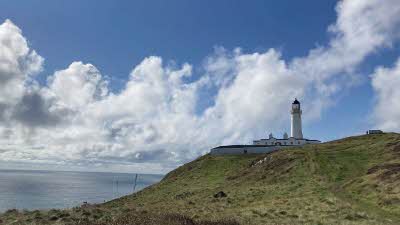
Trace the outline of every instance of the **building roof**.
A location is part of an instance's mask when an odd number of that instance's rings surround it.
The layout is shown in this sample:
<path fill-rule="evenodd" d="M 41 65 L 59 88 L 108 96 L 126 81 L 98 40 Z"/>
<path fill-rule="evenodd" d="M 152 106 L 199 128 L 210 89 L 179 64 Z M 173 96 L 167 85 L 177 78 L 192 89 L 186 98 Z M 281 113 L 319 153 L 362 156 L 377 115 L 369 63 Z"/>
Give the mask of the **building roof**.
<path fill-rule="evenodd" d="M 292 104 L 300 104 L 300 103 L 297 99 L 296 97 L 294 101 Z"/>
<path fill-rule="evenodd" d="M 313 139 L 299 138 L 301 139 L 297 138 L 289 137 L 291 138 L 283 139 L 285 138 L 281 139 L 277 138 L 272 138 L 277 141 L 283 141 L 294 140 L 298 140 L 313 141 L 320 141 L 318 140 Z M 262 141 L 260 140 L 264 141 L 273 140 L 271 139 L 262 139 L 258 140 L 253 140 L 256 141 Z"/>
<path fill-rule="evenodd" d="M 229 148 L 239 148 L 254 147 L 280 147 L 276 145 L 227 145 L 225 146 L 219 146 L 212 149 L 216 149 Z M 288 146 L 286 145 L 279 145 L 282 146 Z"/>

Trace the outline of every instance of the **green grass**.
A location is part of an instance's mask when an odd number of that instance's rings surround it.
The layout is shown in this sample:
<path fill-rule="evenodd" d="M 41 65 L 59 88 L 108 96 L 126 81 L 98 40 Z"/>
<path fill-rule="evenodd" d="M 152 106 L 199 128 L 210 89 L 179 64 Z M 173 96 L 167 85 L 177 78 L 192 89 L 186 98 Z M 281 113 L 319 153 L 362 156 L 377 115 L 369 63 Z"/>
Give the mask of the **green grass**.
<path fill-rule="evenodd" d="M 377 165 L 400 162 L 399 154 L 392 150 L 396 145 L 400 146 L 400 135 L 396 134 L 377 135 L 353 137 L 319 145 L 312 145 L 284 150 L 270 154 L 260 155 L 234 156 L 213 156 L 207 155 L 181 167 L 167 175 L 165 179 L 158 184 L 148 188 L 137 194 L 129 196 L 107 203 L 107 207 L 118 207 L 122 205 L 141 209 L 184 214 L 194 218 L 203 219 L 233 218 L 243 223 L 268 224 L 400 224 L 400 204 L 396 204 L 400 198 L 399 192 L 400 182 L 399 178 L 400 172 L 394 174 L 389 180 L 380 179 L 378 175 L 386 170 L 380 170 L 372 174 L 367 174 L 369 169 Z M 212 196 L 219 191 L 226 192 L 228 197 L 217 199 Z M 260 159 L 266 159 L 262 164 L 251 166 Z"/>
<path fill-rule="evenodd" d="M 74 225 L 161 225 L 239 225 L 238 222 L 229 219 L 219 220 L 193 220 L 192 218 L 178 214 L 152 213 L 145 211 L 139 211 L 120 207 L 117 212 L 109 211 L 98 205 L 86 205 L 83 207 L 79 207 L 68 210 L 32 211 L 31 212 L 27 211 L 10 210 L 3 214 L 0 220 L 0 224 L 27 225 L 25 224 L 34 225 L 67 224 Z"/>
<path fill-rule="evenodd" d="M 327 143 L 287 149 L 263 155 L 221 156 L 205 155 L 192 162 L 182 166 L 171 172 L 159 183 L 149 187 L 138 193 L 115 200 L 92 208 L 86 214 L 81 211 L 86 208 L 77 208 L 73 210 L 62 210 L 58 213 L 69 213 L 69 216 L 56 215 L 55 224 L 64 224 L 84 218 L 92 224 L 101 224 L 101 222 L 119 221 L 123 218 L 133 221 L 144 213 L 150 218 L 155 218 L 153 223 L 143 222 L 143 224 L 155 224 L 167 215 L 176 215 L 196 221 L 220 221 L 234 220 L 244 224 L 400 224 L 400 134 L 389 133 L 380 135 L 368 135 L 353 137 Z M 4 215 L 0 217 L 6 225 L 16 221 L 35 221 L 35 215 L 30 212 L 15 216 L 11 219 Z M 42 219 L 50 224 L 54 223 L 50 220 L 52 213 L 40 211 Z M 228 197 L 215 198 L 214 195 L 222 190 Z"/>

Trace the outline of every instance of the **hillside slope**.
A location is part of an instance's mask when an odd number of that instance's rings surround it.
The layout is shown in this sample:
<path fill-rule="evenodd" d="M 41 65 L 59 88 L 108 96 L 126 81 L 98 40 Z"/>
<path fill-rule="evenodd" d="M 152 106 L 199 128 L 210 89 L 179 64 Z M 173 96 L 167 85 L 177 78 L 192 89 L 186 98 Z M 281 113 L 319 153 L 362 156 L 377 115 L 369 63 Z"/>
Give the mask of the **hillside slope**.
<path fill-rule="evenodd" d="M 103 207 L 114 209 L 121 207 L 156 212 L 180 213 L 194 218 L 205 219 L 233 218 L 245 224 L 400 224 L 400 134 L 389 133 L 380 135 L 367 135 L 348 138 L 318 145 L 311 145 L 298 148 L 293 148 L 263 155 L 229 156 L 214 156 L 206 155 L 171 172 L 159 183 L 136 194 L 106 203 Z M 228 196 L 224 197 L 213 196 L 221 190 Z"/>
<path fill-rule="evenodd" d="M 400 224 L 400 134 L 367 135 L 348 138 L 318 145 L 311 145 L 287 149 L 264 155 L 217 156 L 206 155 L 171 172 L 160 182 L 137 193 L 101 205 L 85 205 L 71 209 L 42 211 L 22 211 L 12 210 L 0 215 L 0 224 L 29 225 L 149 225 L 237 225 L 236 221 L 243 225 L 248 224 L 394 224 Z"/>

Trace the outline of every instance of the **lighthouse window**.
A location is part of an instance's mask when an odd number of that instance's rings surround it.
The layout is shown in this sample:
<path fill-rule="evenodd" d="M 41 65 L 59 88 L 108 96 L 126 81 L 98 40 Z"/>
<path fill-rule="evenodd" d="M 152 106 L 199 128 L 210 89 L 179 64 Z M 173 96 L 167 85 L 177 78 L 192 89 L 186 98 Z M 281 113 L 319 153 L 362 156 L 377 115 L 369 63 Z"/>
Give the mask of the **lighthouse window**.
<path fill-rule="evenodd" d="M 291 145 L 293 145 L 293 142 L 291 142 Z"/>

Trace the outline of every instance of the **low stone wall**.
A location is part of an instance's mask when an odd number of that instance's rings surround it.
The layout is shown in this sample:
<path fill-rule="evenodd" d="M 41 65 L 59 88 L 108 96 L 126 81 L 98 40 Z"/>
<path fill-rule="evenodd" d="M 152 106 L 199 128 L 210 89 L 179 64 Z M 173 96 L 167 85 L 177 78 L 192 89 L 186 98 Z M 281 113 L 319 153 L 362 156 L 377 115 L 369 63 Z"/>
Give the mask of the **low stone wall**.
<path fill-rule="evenodd" d="M 234 155 L 249 154 L 257 154 L 266 153 L 278 150 L 283 148 L 287 148 L 289 146 L 270 146 L 266 147 L 262 146 L 258 147 L 254 146 L 250 146 L 248 147 L 245 146 L 241 147 L 222 147 L 211 149 L 210 154 L 213 155 L 221 155 L 230 154 Z"/>

